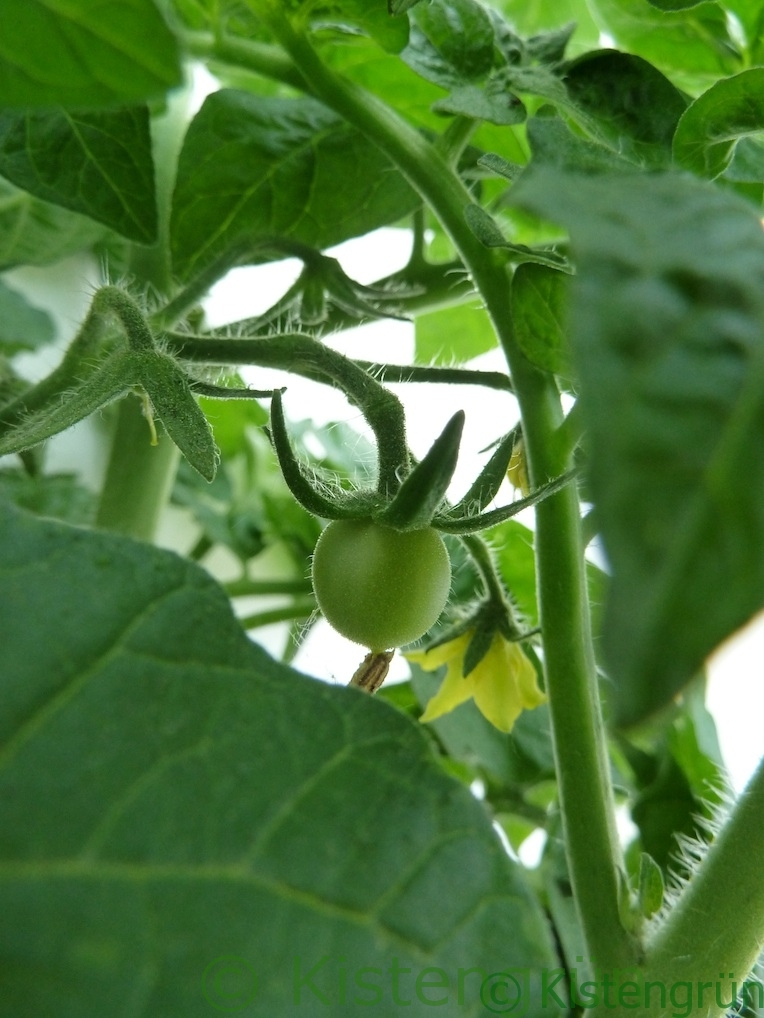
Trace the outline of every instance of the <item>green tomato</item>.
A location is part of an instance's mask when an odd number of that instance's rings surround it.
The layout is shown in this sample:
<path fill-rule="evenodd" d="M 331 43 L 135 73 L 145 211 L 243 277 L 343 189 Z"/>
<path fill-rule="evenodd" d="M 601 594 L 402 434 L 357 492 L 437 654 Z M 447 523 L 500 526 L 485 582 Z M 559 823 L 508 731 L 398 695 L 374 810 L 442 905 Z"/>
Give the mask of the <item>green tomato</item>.
<path fill-rule="evenodd" d="M 369 520 L 342 520 L 331 522 L 323 531 L 316 545 L 312 569 L 314 590 L 319 607 L 330 624 L 342 635 L 377 652 L 401 646 L 418 639 L 432 626 L 445 606 L 449 594 L 451 578 L 450 560 L 441 536 L 432 528 L 403 532 L 399 532 Z"/>

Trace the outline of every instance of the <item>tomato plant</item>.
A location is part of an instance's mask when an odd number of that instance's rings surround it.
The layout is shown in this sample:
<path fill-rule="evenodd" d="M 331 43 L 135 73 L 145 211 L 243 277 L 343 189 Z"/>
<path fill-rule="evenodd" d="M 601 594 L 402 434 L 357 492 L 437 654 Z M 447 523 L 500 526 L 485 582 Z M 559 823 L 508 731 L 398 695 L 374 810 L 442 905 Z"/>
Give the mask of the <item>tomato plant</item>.
<path fill-rule="evenodd" d="M 764 935 L 764 767 L 735 800 L 705 698 L 705 662 L 764 606 L 764 230 L 764 4 L 759 0 L 195 0 L 3 0 L 0 74 L 0 1018 L 311 1014 L 490 1014 L 716 1017 L 764 1012 L 756 966 Z M 320 615 L 371 652 L 351 678 L 338 635 L 315 682 L 300 656 Z M 379 277 L 343 244 L 384 228 L 405 241 L 406 257 Z M 338 421 L 301 420 L 298 381 L 339 398 Z M 215 319 L 213 295 L 245 277 L 248 310 Z M 418 640 L 403 682 L 381 685 L 394 648 Z M 420 447 L 412 420 L 435 385 L 426 415 L 436 439 Z M 390 357 L 390 323 L 408 331 L 412 357 Z M 535 874 L 522 863 L 531 834 L 545 845 Z M 292 274 L 279 290 L 270 273 L 276 264 Z M 490 432 L 469 451 L 477 418 Z"/>

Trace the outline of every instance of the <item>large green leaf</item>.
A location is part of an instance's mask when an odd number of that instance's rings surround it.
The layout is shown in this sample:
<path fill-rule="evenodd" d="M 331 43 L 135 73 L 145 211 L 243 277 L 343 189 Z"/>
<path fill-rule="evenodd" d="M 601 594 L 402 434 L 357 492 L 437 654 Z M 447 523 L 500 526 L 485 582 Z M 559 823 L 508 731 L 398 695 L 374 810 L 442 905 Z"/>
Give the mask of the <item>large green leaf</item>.
<path fill-rule="evenodd" d="M 97 107 L 132 103 L 159 96 L 181 82 L 181 76 L 176 41 L 151 0 L 3 0 L 0 40 L 0 106 L 15 108 L 41 106 Z"/>
<path fill-rule="evenodd" d="M 752 68 L 737 75 L 718 82 L 696 100 L 686 111 L 679 122 L 673 144 L 674 156 L 679 164 L 701 175 L 714 178 L 724 171 L 732 158 L 738 139 L 764 130 L 764 68 Z"/>
<path fill-rule="evenodd" d="M 63 110 L 22 113 L 0 112 L 0 173 L 14 184 L 42 199 L 86 215 L 141 243 L 151 243 L 156 239 L 157 217 L 148 108 L 142 106 L 114 111 L 76 112 Z"/>
<path fill-rule="evenodd" d="M 417 206 L 416 195 L 379 150 L 320 103 L 310 99 L 263 98 L 234 90 L 221 90 L 208 98 L 189 128 L 180 158 L 172 212 L 171 240 L 175 270 L 187 278 L 235 243 L 247 242 L 294 241 L 322 249 L 396 220 Z"/>
<path fill-rule="evenodd" d="M 71 254 L 90 247 L 105 235 L 106 231 L 104 227 L 85 217 L 40 200 L 0 179 L 0 269 L 12 267 L 19 264 L 44 265 L 50 264 Z"/>
<path fill-rule="evenodd" d="M 334 1015 L 389 1014 L 397 994 L 411 1015 L 428 1015 L 433 1002 L 446 997 L 442 1015 L 482 1015 L 479 972 L 555 964 L 543 913 L 494 834 L 484 808 L 437 766 L 420 732 L 405 716 L 360 692 L 314 682 L 276 663 L 245 639 L 221 591 L 203 571 L 175 556 L 123 539 L 33 519 L 2 507 L 0 627 L 4 635 L 0 729 L 0 1015 L 4 1018 L 37 1018 L 55 1004 L 56 1018 L 126 1018 L 138 1011 L 167 1018 L 199 1018 L 234 1007 L 253 1018 L 330 1012 Z M 542 1013 L 535 996 L 528 1014 Z M 460 969 L 464 996 L 456 999 Z"/>
<path fill-rule="evenodd" d="M 516 183 L 514 194 L 521 205 L 569 226 L 580 272 L 572 282 L 571 336 L 579 374 L 581 408 L 590 432 L 591 484 L 613 573 L 603 634 L 605 656 L 615 684 L 617 720 L 631 724 L 663 704 L 699 670 L 707 654 L 764 604 L 764 469 L 758 450 L 764 439 L 764 235 L 755 210 L 737 197 L 690 177 L 674 174 L 583 176 L 541 167 Z"/>

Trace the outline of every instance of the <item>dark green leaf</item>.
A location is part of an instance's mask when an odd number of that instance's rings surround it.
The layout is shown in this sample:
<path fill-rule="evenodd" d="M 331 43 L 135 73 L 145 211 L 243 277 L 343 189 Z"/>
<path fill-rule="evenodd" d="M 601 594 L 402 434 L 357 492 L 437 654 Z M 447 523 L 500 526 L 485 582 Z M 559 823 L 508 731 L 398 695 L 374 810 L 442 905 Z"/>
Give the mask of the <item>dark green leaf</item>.
<path fill-rule="evenodd" d="M 6 355 L 11 355 L 23 350 L 33 350 L 52 341 L 56 332 L 53 321 L 48 313 L 29 304 L 24 296 L 0 280 L 0 351 Z"/>
<path fill-rule="evenodd" d="M 312 681 L 274 662 L 245 638 L 219 588 L 203 571 L 168 553 L 115 537 L 37 521 L 3 508 L 0 570 L 7 595 L 0 603 L 0 627 L 4 633 L 0 771 L 0 982 L 4 1012 L 17 1018 L 43 1015 L 54 998 L 57 1018 L 127 1018 L 139 1000 L 144 1013 L 171 1018 L 201 1017 L 257 987 L 247 1012 L 255 1018 L 315 1012 L 324 1005 L 307 984 L 295 1003 L 295 965 L 304 975 L 318 964 L 312 983 L 335 1016 L 353 1016 L 372 1000 L 352 977 L 372 960 L 384 972 L 400 966 L 399 990 L 413 1018 L 430 1014 L 432 998 L 415 998 L 414 979 L 427 966 L 443 967 L 453 988 L 458 967 L 479 966 L 492 973 L 510 965 L 538 970 L 556 963 L 545 915 L 497 839 L 482 805 L 438 767 L 417 727 L 393 709 L 359 692 Z M 370 1014 L 390 1014 L 391 983 L 386 983 Z M 478 974 L 465 983 L 470 1000 L 480 991 Z M 349 973 L 347 998 L 340 989 L 341 971 Z M 529 1013 L 537 1018 L 542 1011 L 535 993 Z M 222 971 L 233 956 L 239 971 Z"/>
<path fill-rule="evenodd" d="M 414 193 L 378 149 L 322 105 L 310 99 L 265 98 L 232 90 L 221 90 L 208 98 L 189 128 L 180 158 L 172 211 L 171 240 L 175 270 L 185 278 L 193 275 L 238 241 L 251 240 L 253 252 L 258 243 L 288 240 L 322 249 L 391 222 L 411 211 L 419 203 Z"/>
<path fill-rule="evenodd" d="M 571 287 L 571 336 L 580 380 L 581 408 L 590 430 L 591 484 L 613 573 L 603 634 L 605 656 L 615 684 L 618 721 L 631 724 L 667 702 L 700 668 L 707 655 L 764 604 L 764 475 L 756 450 L 764 439 L 764 355 L 760 344 L 764 321 L 764 235 L 755 210 L 736 197 L 694 179 L 669 173 L 627 177 L 587 177 L 538 168 L 516 184 L 513 193 L 524 206 L 569 225 L 581 268 Z"/>
<path fill-rule="evenodd" d="M 89 216 L 131 239 L 148 244 L 156 239 L 157 217 L 148 108 L 137 108 L 98 112 L 46 111 L 24 113 L 0 112 L 0 173 L 13 183 L 39 198 Z"/>
<path fill-rule="evenodd" d="M 475 0 L 432 0 L 417 9 L 411 16 L 410 44 L 401 52 L 401 59 L 426 79 L 448 88 L 467 82 L 484 79 L 490 72 L 494 59 L 494 29 L 489 13 Z"/>
<path fill-rule="evenodd" d="M 481 306 L 465 305 L 439 310 L 415 318 L 416 336 L 416 358 L 419 363 L 450 365 L 454 363 L 463 363 L 496 346 L 496 336 L 486 311 Z"/>
<path fill-rule="evenodd" d="M 176 41 L 151 0 L 39 0 L 3 0 L 3 24 L 0 39 L 0 106 L 13 108 L 42 106 L 97 107 L 128 104 L 163 95 L 167 90 L 182 83 Z"/>
<path fill-rule="evenodd" d="M 565 81 L 570 101 L 587 114 L 587 129 L 594 132 L 594 136 L 622 156 L 647 165 L 664 165 L 670 162 L 672 140 L 677 123 L 687 107 L 687 101 L 668 79 L 649 63 L 638 56 L 608 50 L 585 55 L 566 67 Z"/>
<path fill-rule="evenodd" d="M 702 95 L 686 110 L 679 123 L 674 140 L 674 157 L 680 165 L 700 175 L 713 178 L 722 173 L 730 163 L 737 141 L 747 135 L 764 130 L 764 68 L 753 68 L 718 82 Z"/>
<path fill-rule="evenodd" d="M 527 263 L 519 266 L 514 275 L 512 290 L 512 303 L 516 337 L 518 344 L 527 358 L 539 367 L 568 379 L 572 378 L 573 370 L 570 358 L 566 326 L 567 299 L 569 279 L 565 274 L 545 266 Z"/>
<path fill-rule="evenodd" d="M 89 248 L 106 234 L 105 228 L 87 218 L 39 200 L 0 179 L 0 269 L 22 264 L 39 265 L 48 265 L 76 252 Z"/>

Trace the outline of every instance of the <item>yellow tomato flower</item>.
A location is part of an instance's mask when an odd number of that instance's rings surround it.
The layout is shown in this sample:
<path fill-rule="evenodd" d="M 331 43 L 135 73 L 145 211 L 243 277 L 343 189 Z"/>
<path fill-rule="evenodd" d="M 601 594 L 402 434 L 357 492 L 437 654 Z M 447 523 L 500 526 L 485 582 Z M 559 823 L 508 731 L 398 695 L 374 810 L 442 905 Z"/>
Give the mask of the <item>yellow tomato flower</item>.
<path fill-rule="evenodd" d="M 464 656 L 473 634 L 469 631 L 454 639 L 426 651 L 407 652 L 405 657 L 427 671 L 433 671 L 443 665 L 447 665 L 447 673 L 439 691 L 429 702 L 421 718 L 422 722 L 429 722 L 449 712 L 472 697 L 483 715 L 498 729 L 506 733 L 510 732 L 517 718 L 524 709 L 532 709 L 546 701 L 546 696 L 538 687 L 535 668 L 518 643 L 505 640 L 499 633 L 495 633 L 489 651 L 465 678 L 462 673 Z"/>

